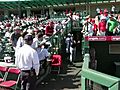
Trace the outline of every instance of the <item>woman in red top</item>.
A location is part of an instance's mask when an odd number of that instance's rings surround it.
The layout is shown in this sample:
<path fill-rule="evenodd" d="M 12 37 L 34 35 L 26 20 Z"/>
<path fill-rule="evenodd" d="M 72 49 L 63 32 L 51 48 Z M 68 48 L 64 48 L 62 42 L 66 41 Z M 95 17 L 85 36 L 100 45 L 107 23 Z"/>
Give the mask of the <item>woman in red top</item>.
<path fill-rule="evenodd" d="M 54 23 L 52 22 L 48 22 L 50 23 L 46 26 L 45 33 L 46 36 L 52 36 L 54 32 Z"/>
<path fill-rule="evenodd" d="M 100 37 L 101 36 L 105 36 L 106 30 L 106 19 L 104 18 L 102 19 L 101 20 L 98 25 L 98 29 Z"/>

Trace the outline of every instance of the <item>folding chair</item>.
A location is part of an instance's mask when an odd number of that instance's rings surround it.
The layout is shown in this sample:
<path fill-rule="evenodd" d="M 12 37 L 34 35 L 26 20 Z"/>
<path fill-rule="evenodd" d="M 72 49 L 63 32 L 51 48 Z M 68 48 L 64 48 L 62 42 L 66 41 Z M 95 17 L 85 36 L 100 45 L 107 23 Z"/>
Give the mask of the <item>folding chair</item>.
<path fill-rule="evenodd" d="M 8 68 L 4 66 L 0 66 L 0 82 L 4 81 L 5 79 L 5 75 L 6 77 L 5 73 L 6 73 Z"/>
<path fill-rule="evenodd" d="M 16 90 L 17 89 L 17 85 L 20 77 L 20 70 L 17 68 L 9 68 L 7 73 L 5 81 L 4 81 L 0 83 L 0 87 L 11 89 Z"/>
<path fill-rule="evenodd" d="M 61 55 L 52 55 L 52 62 L 51 67 L 52 65 L 51 72 L 57 72 L 58 75 L 60 72 L 60 70 L 62 62 Z"/>

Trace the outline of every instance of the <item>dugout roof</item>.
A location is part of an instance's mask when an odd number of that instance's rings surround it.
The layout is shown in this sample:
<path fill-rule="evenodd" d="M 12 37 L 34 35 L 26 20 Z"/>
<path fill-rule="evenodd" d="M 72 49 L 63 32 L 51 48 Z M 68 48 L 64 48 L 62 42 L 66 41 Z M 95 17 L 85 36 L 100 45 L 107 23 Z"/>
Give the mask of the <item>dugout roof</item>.
<path fill-rule="evenodd" d="M 120 1 L 120 0 L 0 0 L 0 9 L 9 9 L 24 8 L 22 9 L 28 8 L 32 8 L 47 7 L 56 7 L 61 6 L 76 5 L 84 4 L 93 3 L 106 3 Z"/>

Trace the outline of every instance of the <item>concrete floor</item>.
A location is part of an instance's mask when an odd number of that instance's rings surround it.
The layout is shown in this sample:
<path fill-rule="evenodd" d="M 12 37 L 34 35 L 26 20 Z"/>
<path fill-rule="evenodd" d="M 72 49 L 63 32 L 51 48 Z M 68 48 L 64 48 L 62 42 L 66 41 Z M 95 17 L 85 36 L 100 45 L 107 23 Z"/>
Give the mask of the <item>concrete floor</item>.
<path fill-rule="evenodd" d="M 42 81 L 39 85 L 38 89 L 36 90 L 81 90 L 80 75 L 80 70 L 81 72 L 82 63 L 80 62 L 76 62 L 78 63 L 74 63 L 74 65 L 64 64 L 61 69 L 61 73 L 59 75 L 53 74 L 48 75 L 48 77 Z"/>

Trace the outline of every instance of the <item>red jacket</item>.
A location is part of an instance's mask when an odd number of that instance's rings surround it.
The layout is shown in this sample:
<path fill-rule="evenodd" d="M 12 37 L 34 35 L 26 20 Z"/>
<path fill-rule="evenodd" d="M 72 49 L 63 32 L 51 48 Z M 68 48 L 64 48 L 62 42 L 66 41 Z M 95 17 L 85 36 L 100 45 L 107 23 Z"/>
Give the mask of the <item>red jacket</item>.
<path fill-rule="evenodd" d="M 99 30 L 104 32 L 105 30 L 106 32 L 106 22 L 104 20 L 103 22 L 99 22 L 98 29 L 99 27 Z"/>
<path fill-rule="evenodd" d="M 96 24 L 93 24 L 93 31 L 96 32 L 98 27 Z"/>
<path fill-rule="evenodd" d="M 54 31 L 54 28 L 49 26 L 46 26 L 45 33 L 47 36 L 52 36 Z"/>

